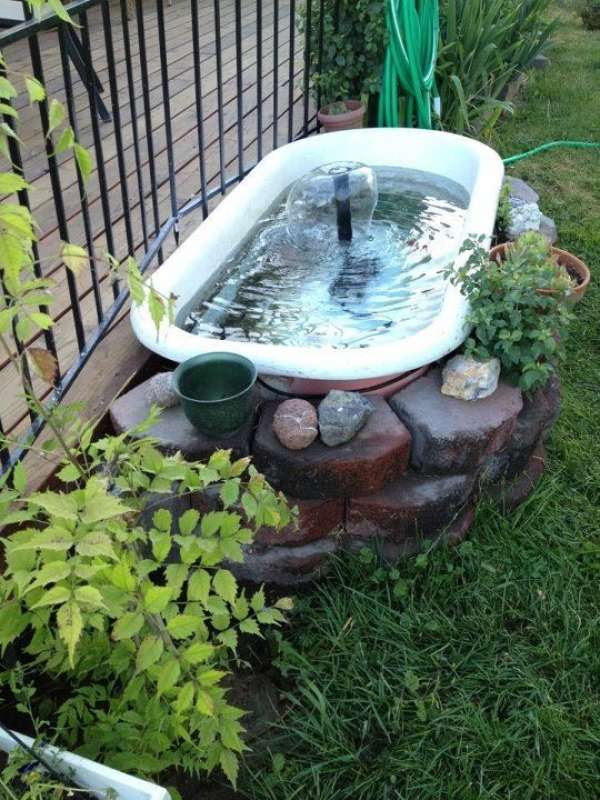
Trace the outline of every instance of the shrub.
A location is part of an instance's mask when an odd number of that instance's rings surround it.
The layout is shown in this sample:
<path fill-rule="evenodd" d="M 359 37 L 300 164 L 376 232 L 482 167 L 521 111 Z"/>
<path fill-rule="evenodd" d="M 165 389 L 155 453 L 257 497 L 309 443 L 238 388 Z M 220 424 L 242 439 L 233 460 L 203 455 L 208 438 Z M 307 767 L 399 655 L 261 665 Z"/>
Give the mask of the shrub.
<path fill-rule="evenodd" d="M 458 272 L 448 271 L 451 280 L 468 300 L 470 305 L 468 323 L 474 327 L 466 343 L 466 353 L 480 359 L 498 358 L 507 377 L 517 382 L 522 389 L 528 391 L 544 384 L 552 373 L 557 360 L 562 357 L 562 341 L 571 315 L 565 302 L 570 288 L 570 279 L 550 255 L 549 245 L 540 234 L 525 234 L 509 247 L 507 259 L 500 264 L 489 260 L 489 254 L 474 242 L 466 242 L 464 248 L 472 253 Z M 539 292 L 546 288 L 553 292 Z"/>
<path fill-rule="evenodd" d="M 589 30 L 600 30 L 600 0 L 587 0 L 581 9 L 580 13 L 584 26 Z"/>

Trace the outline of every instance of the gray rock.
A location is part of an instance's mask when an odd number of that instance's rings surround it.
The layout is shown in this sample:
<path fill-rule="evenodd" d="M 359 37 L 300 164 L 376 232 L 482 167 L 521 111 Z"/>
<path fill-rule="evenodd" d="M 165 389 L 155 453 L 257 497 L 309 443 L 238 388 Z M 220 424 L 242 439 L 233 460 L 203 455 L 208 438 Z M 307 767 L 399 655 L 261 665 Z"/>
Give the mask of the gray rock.
<path fill-rule="evenodd" d="M 273 430 L 282 445 L 293 450 L 299 450 L 307 447 L 318 437 L 318 419 L 316 410 L 312 404 L 305 400 L 297 398 L 284 401 L 278 407 L 273 418 Z"/>
<path fill-rule="evenodd" d="M 500 372 L 500 363 L 497 358 L 481 361 L 462 355 L 457 355 L 448 361 L 442 371 L 443 382 L 441 388 L 443 394 L 460 399 L 470 401 L 480 400 L 494 393 L 497 389 Z"/>
<path fill-rule="evenodd" d="M 322 441 L 327 445 L 331 447 L 339 445 L 349 441 L 363 428 L 374 409 L 373 405 L 369 399 L 358 393 L 338 390 L 333 390 L 320 402 L 318 409 L 319 428 Z"/>
<path fill-rule="evenodd" d="M 159 405 L 164 408 L 169 408 L 179 404 L 179 398 L 172 386 L 172 380 L 173 372 L 166 372 L 157 374 L 148 380 L 147 386 L 150 402 Z"/>
<path fill-rule="evenodd" d="M 555 244 L 558 238 L 558 234 L 556 225 L 553 219 L 547 216 L 542 214 L 540 223 L 539 232 L 546 237 L 551 245 Z"/>
<path fill-rule="evenodd" d="M 510 197 L 515 200 L 519 200 L 526 203 L 539 203 L 539 194 L 526 182 L 519 178 L 511 176 L 505 176 L 504 182 L 509 184 L 510 188 Z"/>
<path fill-rule="evenodd" d="M 541 70 L 545 70 L 550 66 L 551 62 L 549 58 L 543 54 L 539 53 L 534 57 L 530 63 L 530 66 L 536 69 Z"/>
<path fill-rule="evenodd" d="M 537 203 L 527 202 L 510 197 L 510 218 L 507 233 L 510 239 L 514 239 L 528 231 L 539 231 L 542 217 L 541 212 Z"/>

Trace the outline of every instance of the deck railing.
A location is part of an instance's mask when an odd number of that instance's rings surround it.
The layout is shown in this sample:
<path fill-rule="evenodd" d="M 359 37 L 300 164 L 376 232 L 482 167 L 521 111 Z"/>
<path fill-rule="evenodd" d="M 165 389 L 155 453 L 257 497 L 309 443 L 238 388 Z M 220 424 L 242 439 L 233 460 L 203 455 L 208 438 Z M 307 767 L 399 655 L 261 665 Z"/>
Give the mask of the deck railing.
<path fill-rule="evenodd" d="M 34 188 L 19 193 L 19 202 L 29 207 L 41 226 L 34 252 L 36 274 L 55 277 L 57 301 L 51 312 L 56 325 L 37 336 L 57 359 L 58 373 L 54 388 L 37 387 L 47 403 L 59 403 L 109 329 L 126 310 L 128 291 L 113 275 L 101 257 L 107 251 L 120 261 L 134 255 L 144 272 L 161 263 L 185 235 L 207 215 L 225 192 L 241 180 L 267 151 L 316 130 L 315 111 L 308 94 L 310 62 L 308 43 L 315 31 L 323 43 L 324 0 L 223 0 L 77 0 L 65 6 L 76 26 L 67 25 L 54 15 L 38 20 L 32 18 L 0 34 L 0 48 L 11 67 L 34 76 L 45 85 L 49 96 L 64 101 L 74 134 L 91 151 L 96 166 L 87 187 L 71 156 L 56 155 L 46 100 L 36 108 L 21 105 L 20 140 L 10 138 L 10 153 L 14 166 Z M 4 400 L 0 409 L 0 430 L 12 443 L 0 449 L 3 470 L 23 455 L 22 441 L 38 435 L 43 422 L 29 411 L 9 361 L 0 362 L 0 379 Z M 88 269 L 75 276 L 58 258 L 61 241 L 85 245 L 91 257 Z"/>

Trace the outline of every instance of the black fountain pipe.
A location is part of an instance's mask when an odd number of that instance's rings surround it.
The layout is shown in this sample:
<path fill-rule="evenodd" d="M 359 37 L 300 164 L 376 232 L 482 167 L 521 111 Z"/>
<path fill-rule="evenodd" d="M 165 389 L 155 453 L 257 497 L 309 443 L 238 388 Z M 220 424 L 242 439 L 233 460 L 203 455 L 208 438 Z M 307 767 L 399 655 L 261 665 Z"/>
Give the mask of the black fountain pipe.
<path fill-rule="evenodd" d="M 339 241 L 351 242 L 353 235 L 350 202 L 350 183 L 348 171 L 333 174 L 334 186 L 334 195 L 336 200 L 338 237 Z"/>

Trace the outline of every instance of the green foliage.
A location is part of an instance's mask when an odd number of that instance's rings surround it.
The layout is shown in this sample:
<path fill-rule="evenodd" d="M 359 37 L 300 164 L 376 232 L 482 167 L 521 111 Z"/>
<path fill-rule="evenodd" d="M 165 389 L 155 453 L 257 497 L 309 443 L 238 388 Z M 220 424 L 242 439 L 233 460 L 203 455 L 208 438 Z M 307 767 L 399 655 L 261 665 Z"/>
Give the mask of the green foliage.
<path fill-rule="evenodd" d="M 600 0 L 585 0 L 581 8 L 580 14 L 585 28 L 589 30 L 600 30 Z"/>
<path fill-rule="evenodd" d="M 498 240 L 502 242 L 507 240 L 508 235 L 508 231 L 511 221 L 510 188 L 510 183 L 507 181 L 503 183 L 499 198 L 495 227 L 495 232 Z"/>
<path fill-rule="evenodd" d="M 52 676 L 65 675 L 72 694 L 57 710 L 58 729 L 65 743 L 113 766 L 153 774 L 172 766 L 196 772 L 221 767 L 231 782 L 235 783 L 239 753 L 243 752 L 241 710 L 229 704 L 223 682 L 237 653 L 239 633 L 260 635 L 262 626 L 281 624 L 288 601 L 268 605 L 262 589 L 247 597 L 223 562 L 243 560 L 242 546 L 250 543 L 257 527 L 287 525 L 292 519 L 283 497 L 276 494 L 245 458 L 232 462 L 227 451 L 216 451 L 206 464 L 185 462 L 180 455 L 164 456 L 149 439 L 129 440 L 125 435 L 103 438 L 71 452 L 84 467 L 78 476 L 65 461 L 65 491 L 45 491 L 26 498 L 16 489 L 4 488 L 0 496 L 0 515 L 5 523 L 18 519 L 22 528 L 4 541 L 6 570 L 0 584 L 0 643 L 2 651 L 21 634 L 28 638 L 26 650 L 40 670 Z M 168 497 L 203 496 L 209 489 L 239 500 L 239 506 L 223 501 L 221 509 L 201 514 L 191 508 L 176 519 L 168 508 Z"/>
<path fill-rule="evenodd" d="M 37 764 L 33 763 L 32 757 L 28 752 L 17 747 L 9 756 L 0 771 L 0 791 L 4 800 L 91 800 L 92 796 L 88 791 L 76 787 L 67 774 L 64 765 L 56 758 L 52 759 L 46 755 L 45 760 L 61 774 L 65 775 L 64 779 L 49 774 Z M 117 800 L 116 796 L 110 788 L 106 795 L 106 800 Z M 33 749 L 37 751 L 37 743 Z"/>
<path fill-rule="evenodd" d="M 519 384 L 522 389 L 528 391 L 543 385 L 549 378 L 563 353 L 563 340 L 571 315 L 566 302 L 571 284 L 566 273 L 551 256 L 548 243 L 541 235 L 530 232 L 509 247 L 507 258 L 501 263 L 490 261 L 488 253 L 472 241 L 466 242 L 462 250 L 471 253 L 465 263 L 455 272 L 452 266 L 446 274 L 469 301 L 470 308 L 468 323 L 474 327 L 466 343 L 466 353 L 476 358 L 485 359 L 496 357 L 500 360 L 505 375 Z"/>
<path fill-rule="evenodd" d="M 322 106 L 345 99 L 359 99 L 379 93 L 382 66 L 387 42 L 387 31 L 384 15 L 384 0 L 340 0 L 338 17 L 336 18 L 336 0 L 326 0 L 322 3 L 324 16 L 322 30 L 318 21 L 320 5 L 313 0 L 307 0 L 299 10 L 301 31 L 305 28 L 307 2 L 311 2 L 310 61 L 311 88 L 315 98 L 319 98 Z M 322 33 L 323 51 L 319 51 Z"/>

